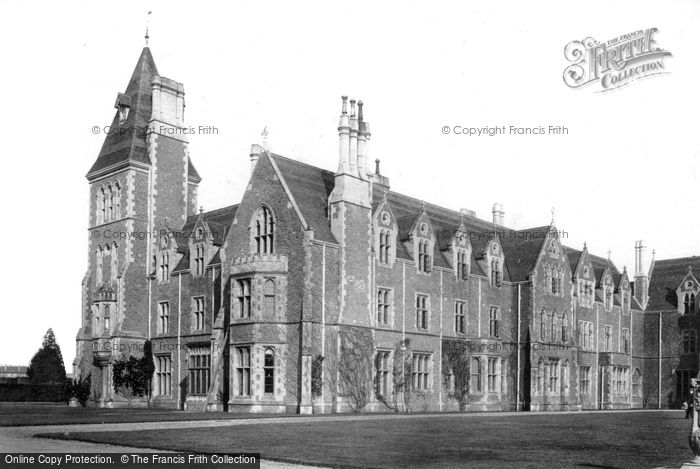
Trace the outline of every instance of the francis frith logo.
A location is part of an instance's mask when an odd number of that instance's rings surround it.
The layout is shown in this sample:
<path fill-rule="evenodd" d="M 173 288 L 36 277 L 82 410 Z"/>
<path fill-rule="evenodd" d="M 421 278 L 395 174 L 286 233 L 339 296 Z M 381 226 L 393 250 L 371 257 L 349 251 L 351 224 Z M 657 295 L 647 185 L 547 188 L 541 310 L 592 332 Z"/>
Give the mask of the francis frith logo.
<path fill-rule="evenodd" d="M 658 28 L 650 28 L 622 35 L 604 42 L 600 42 L 590 37 L 580 41 L 573 41 L 566 45 L 564 52 L 565 57 L 571 64 L 566 67 L 563 74 L 563 79 L 566 85 L 572 88 L 580 88 L 584 86 L 599 83 L 602 89 L 597 92 L 604 92 L 618 89 L 640 79 L 669 72 L 666 71 L 665 58 L 673 56 L 670 52 L 663 49 L 658 46 L 654 37 Z"/>

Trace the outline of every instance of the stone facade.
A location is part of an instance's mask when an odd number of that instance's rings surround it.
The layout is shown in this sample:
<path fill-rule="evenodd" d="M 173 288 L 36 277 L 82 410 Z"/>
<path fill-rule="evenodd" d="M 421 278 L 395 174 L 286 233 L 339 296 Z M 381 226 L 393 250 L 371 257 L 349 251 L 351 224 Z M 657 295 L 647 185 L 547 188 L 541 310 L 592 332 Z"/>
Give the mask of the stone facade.
<path fill-rule="evenodd" d="M 125 355 L 141 356 L 146 339 L 151 341 L 156 369 L 150 399 L 152 405 L 181 409 L 223 409 L 233 412 L 328 412 L 400 410 L 564 410 L 678 406 L 689 375 L 697 373 L 697 299 L 690 307 L 690 294 L 698 295 L 698 283 L 689 266 L 700 269 L 698 259 L 653 262 L 650 271 L 643 271 L 643 246 L 638 242 L 634 279 L 610 260 L 563 245 L 555 223 L 517 231 L 503 226 L 503 206 L 495 205 L 493 220 L 480 220 L 467 210 L 456 212 L 393 192 L 388 177 L 367 169 L 370 133 L 361 102 L 343 100 L 339 126 L 340 149 L 336 173 L 276 155 L 255 144 L 251 150 L 252 171 L 244 195 L 236 205 L 197 214 L 197 190 L 200 179 L 191 161 L 183 130 L 184 86 L 159 75 L 149 49 L 144 49 L 125 93 L 119 95 L 113 128 L 129 130 L 108 137 L 90 173 L 89 260 L 83 283 L 82 326 L 77 337 L 76 375 L 92 377 L 94 404 L 104 406 L 127 405 L 122 390 L 113 389 L 112 366 Z"/>

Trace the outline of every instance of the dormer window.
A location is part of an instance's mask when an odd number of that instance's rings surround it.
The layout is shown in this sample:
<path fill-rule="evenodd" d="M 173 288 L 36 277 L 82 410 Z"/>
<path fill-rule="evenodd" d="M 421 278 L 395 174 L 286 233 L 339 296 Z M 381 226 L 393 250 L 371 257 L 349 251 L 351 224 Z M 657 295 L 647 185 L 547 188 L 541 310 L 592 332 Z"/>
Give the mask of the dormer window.
<path fill-rule="evenodd" d="M 431 257 L 429 253 L 430 242 L 428 240 L 424 240 L 420 239 L 418 245 L 418 271 L 428 273 L 432 271 Z"/>
<path fill-rule="evenodd" d="M 382 264 L 391 264 L 391 236 L 392 232 L 390 230 L 382 229 L 379 234 L 379 262 Z"/>
<path fill-rule="evenodd" d="M 265 206 L 261 206 L 254 216 L 252 225 L 254 249 L 256 254 L 270 254 L 274 252 L 274 230 L 275 224 L 273 215 L 270 209 Z"/>
<path fill-rule="evenodd" d="M 613 290 L 611 278 L 610 274 L 607 274 L 604 278 L 604 284 L 603 288 L 604 292 L 604 306 L 606 310 L 610 311 L 613 307 Z"/>
<path fill-rule="evenodd" d="M 119 119 L 119 125 L 122 125 L 126 123 L 129 113 L 131 105 L 131 96 L 121 93 L 119 93 L 116 100 L 115 107 L 118 111 Z"/>
<path fill-rule="evenodd" d="M 686 293 L 684 296 L 684 314 L 686 315 L 690 314 L 694 314 L 695 311 L 696 297 L 694 293 Z"/>
<path fill-rule="evenodd" d="M 194 274 L 197 276 L 201 276 L 204 275 L 205 265 L 205 248 L 203 244 L 196 244 L 195 247 L 195 251 L 194 262 L 195 270 Z"/>
<path fill-rule="evenodd" d="M 160 264 L 159 268 L 160 270 L 160 281 L 165 282 L 169 280 L 170 273 L 169 254 L 168 252 L 161 253 Z"/>
<path fill-rule="evenodd" d="M 494 257 L 491 261 L 491 282 L 492 286 L 501 287 L 501 282 L 502 277 L 501 270 L 500 259 Z"/>
<path fill-rule="evenodd" d="M 456 256 L 456 270 L 457 278 L 463 280 L 467 280 L 469 277 L 469 271 L 468 254 L 467 250 L 463 249 L 458 249 Z"/>

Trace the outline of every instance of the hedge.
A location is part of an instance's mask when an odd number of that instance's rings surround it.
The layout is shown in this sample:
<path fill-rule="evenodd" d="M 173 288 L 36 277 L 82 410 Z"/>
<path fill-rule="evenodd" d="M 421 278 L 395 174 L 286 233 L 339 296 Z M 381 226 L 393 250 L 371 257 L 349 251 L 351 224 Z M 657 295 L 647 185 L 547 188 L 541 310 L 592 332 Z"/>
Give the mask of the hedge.
<path fill-rule="evenodd" d="M 11 402 L 33 401 L 36 402 L 64 402 L 67 400 L 65 394 L 64 385 L 60 384 L 30 384 L 8 383 L 0 383 L 0 401 Z"/>

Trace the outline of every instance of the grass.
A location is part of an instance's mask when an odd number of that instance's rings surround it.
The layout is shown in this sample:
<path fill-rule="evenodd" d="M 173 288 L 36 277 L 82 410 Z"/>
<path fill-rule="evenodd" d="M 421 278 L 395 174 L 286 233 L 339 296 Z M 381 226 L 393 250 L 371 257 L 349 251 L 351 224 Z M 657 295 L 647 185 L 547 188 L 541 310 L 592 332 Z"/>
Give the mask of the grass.
<path fill-rule="evenodd" d="M 520 415 L 418 416 L 408 419 L 387 418 L 368 420 L 344 420 L 307 423 L 292 419 L 272 424 L 253 423 L 249 425 L 168 430 L 55 434 L 50 437 L 187 452 L 244 452 L 259 453 L 266 459 L 339 467 L 473 467 L 539 468 L 544 467 L 619 468 L 671 466 L 678 467 L 693 456 L 686 441 L 690 425 L 681 412 L 650 412 L 531 414 Z"/>
<path fill-rule="evenodd" d="M 194 421 L 198 420 L 254 418 L 268 417 L 271 415 L 253 414 L 237 414 L 222 412 L 185 412 L 176 410 L 123 408 L 113 409 L 81 407 L 77 408 L 71 408 L 66 405 L 26 404 L 16 404 L 12 405 L 0 405 L 0 426 L 21 426 L 106 423 L 129 423 L 163 421 Z M 294 417 L 294 414 L 283 414 L 274 416 L 285 417 Z"/>

